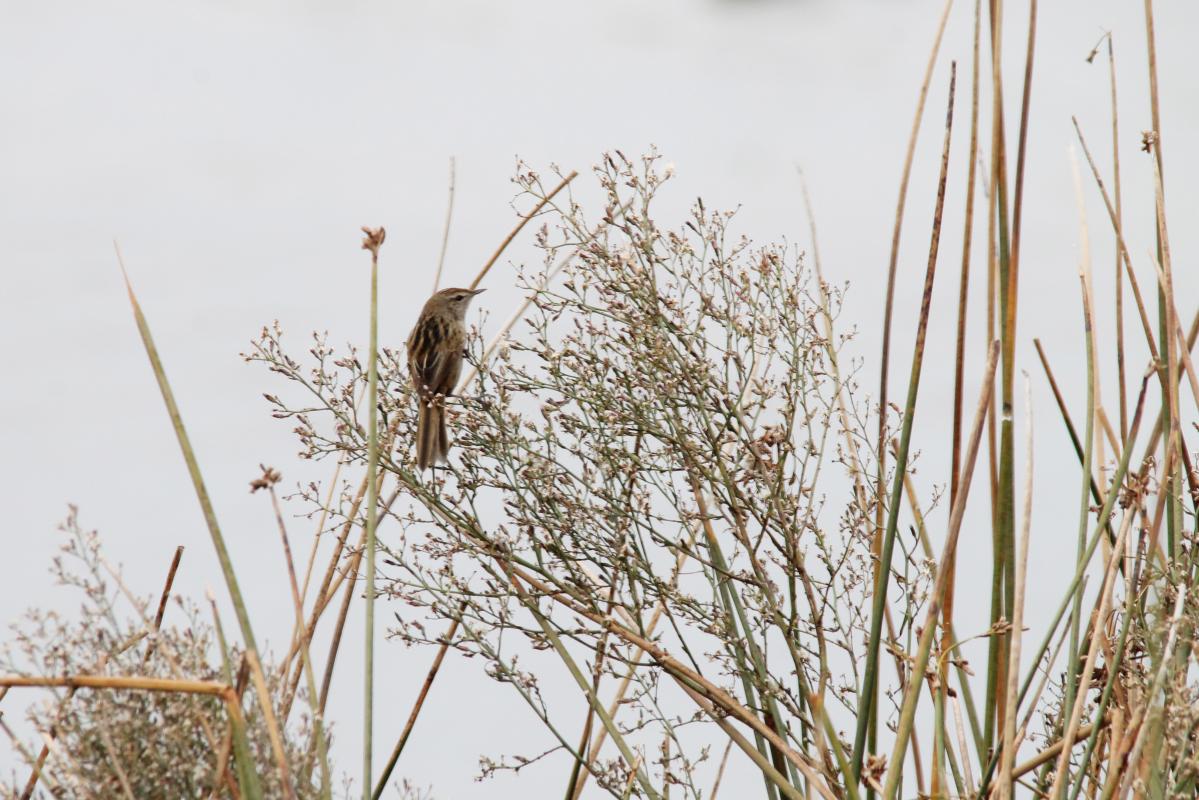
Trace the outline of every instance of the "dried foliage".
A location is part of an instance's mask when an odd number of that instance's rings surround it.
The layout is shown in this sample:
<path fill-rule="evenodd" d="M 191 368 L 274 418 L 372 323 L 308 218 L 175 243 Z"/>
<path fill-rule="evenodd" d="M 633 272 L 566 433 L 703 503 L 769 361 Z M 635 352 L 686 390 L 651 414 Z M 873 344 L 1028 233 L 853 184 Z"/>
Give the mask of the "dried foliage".
<path fill-rule="evenodd" d="M 842 296 L 792 244 L 755 245 L 735 233 L 735 215 L 696 202 L 677 225 L 662 223 L 657 200 L 674 172 L 653 153 L 635 160 L 614 151 L 593 168 L 595 202 L 576 200 L 575 172 L 544 177 L 519 163 L 517 203 L 530 208 L 475 281 L 475 287 L 526 223 L 536 219 L 542 264 L 517 272 L 527 301 L 486 344 L 479 315 L 466 342 L 469 373 L 445 407 L 455 446 L 448 467 L 421 472 L 414 462 L 416 403 L 403 351 L 337 349 L 318 333 L 305 355 L 290 353 L 279 323 L 264 328 L 244 357 L 279 376 L 267 397 L 273 416 L 293 426 L 303 459 L 335 463 L 333 479 L 301 487 L 290 501 L 315 519 L 327 566 L 299 584 L 271 468 L 252 485 L 271 498 L 284 542 L 297 620 L 284 658 L 258 672 L 248 615 L 147 323 L 130 288 L 137 323 L 183 450 L 236 608 L 250 666 L 235 681 L 221 636 L 183 602 L 160 632 L 72 516 L 55 576 L 84 595 L 80 620 L 34 610 L 7 647 L 5 670 L 60 679 L 104 675 L 210 680 L 211 695 L 90 689 L 56 691 L 29 713 L 49 752 L 37 791 L 57 797 L 330 797 L 317 782 L 321 721 L 343 630 L 363 571 L 373 576 L 377 520 L 380 574 L 364 593 L 389 603 L 396 641 L 440 649 L 387 766 L 376 779 L 371 759 L 372 670 L 367 666 L 363 797 L 425 795 L 393 772 L 446 651 L 471 657 L 502 690 L 515 692 L 546 732 L 540 751 L 481 755 L 481 776 L 558 764 L 568 800 L 588 791 L 622 797 L 713 796 L 731 756 L 761 774 L 767 799 L 893 797 L 1193 798 L 1199 791 L 1199 608 L 1196 545 L 1199 479 L 1189 447 L 1199 386 L 1191 359 L 1199 316 L 1184 330 L 1177 306 L 1165 205 L 1152 2 L 1146 4 L 1152 123 L 1138 168 L 1154 179 L 1152 242 L 1126 243 L 1112 39 L 1105 37 L 1112 98 L 1113 191 L 1075 124 L 1115 242 L 1114 355 L 1095 334 L 1100 320 L 1080 168 L 1077 173 L 1084 385 L 1060 389 L 1041 343 L 1034 342 L 1080 471 L 1046 478 L 1034 469 L 1031 390 L 1017 396 L 1020 241 L 1037 7 L 1030 3 L 1019 124 L 1005 125 L 1001 51 L 985 65 L 983 5 L 975 4 L 967 206 L 988 222 L 984 240 L 967 211 L 960 277 L 948 505 L 915 489 L 913 452 L 936 443 L 912 442 L 949 174 L 956 68 L 952 68 L 930 248 L 905 406 L 887 403 L 899 244 L 915 143 L 950 8 L 946 3 L 919 98 L 893 231 L 877 406 L 864 402 L 838 326 Z M 1078 499 L 1077 560 L 1060 568 L 1059 605 L 1024 611 L 1030 541 L 1065 530 L 1060 519 L 1032 522 L 1032 505 L 1063 492 Z M 980 631 L 954 626 L 955 548 L 968 502 L 992 541 L 990 615 Z M 986 286 L 986 335 L 966 344 L 969 285 Z M 308 645 L 329 608 L 339 609 L 323 663 Z M 972 423 L 965 374 L 986 354 Z M 1003 3 L 986 14 L 992 43 L 1002 42 Z M 1145 339 L 1125 342 L 1125 298 L 1134 329 Z M 989 143 L 977 111 L 992 100 Z M 374 272 L 383 235 L 368 230 Z M 340 476 L 364 467 L 367 475 L 356 488 Z M 30 764 L 45 757 L 12 737 Z M 987 649 L 971 670 L 963 648 Z"/>
<path fill-rule="evenodd" d="M 487 348 L 476 333 L 467 347 L 477 374 L 448 405 L 458 461 L 454 469 L 418 474 L 410 447 L 415 404 L 401 354 L 384 349 L 381 360 L 382 403 L 397 443 L 381 462 L 405 499 L 387 504 L 401 534 L 384 535 L 386 594 L 432 613 L 403 617 L 397 635 L 411 642 L 429 641 L 427 622 L 461 615 L 458 650 L 485 658 L 490 676 L 514 688 L 555 735 L 560 749 L 578 753 L 540 693 L 536 675 L 522 667 L 522 641 L 535 650 L 555 649 L 591 682 L 632 681 L 613 735 L 671 742 L 657 777 L 699 792 L 694 776 L 718 723 L 661 697 L 665 658 L 681 661 L 747 709 L 764 710 L 774 731 L 808 749 L 814 735 L 809 697 L 827 691 L 843 709 L 853 711 L 871 577 L 869 505 L 874 499 L 857 454 L 867 450 L 861 411 L 852 403 L 852 369 L 844 378 L 836 361 L 845 338 L 827 339 L 823 331 L 839 311 L 840 291 L 814 279 L 795 247 L 755 247 L 729 230 L 734 215 L 695 205 L 682 225 L 668 231 L 653 218 L 653 200 L 671 173 L 652 155 L 635 162 L 613 153 L 594 171 L 606 201 L 596 221 L 578 203 L 554 204 L 536 239 L 545 253 L 544 270 L 521 278 L 533 305 L 518 327 Z M 366 435 L 355 410 L 366 378 L 354 350 L 339 354 L 318 336 L 305 363 L 287 354 L 278 325 L 264 330 L 247 357 L 292 381 L 292 391 L 268 395 L 276 417 L 293 420 L 304 458 L 364 459 Z M 926 598 L 930 566 L 909 540 L 910 556 L 895 562 L 903 637 Z M 631 760 L 594 765 L 597 782 L 619 793 L 630 780 Z M 516 180 L 523 194 L 540 203 L 546 195 L 540 175 L 522 165 Z M 484 761 L 484 773 L 530 763 L 532 756 Z M 821 759 L 804 764 L 836 782 L 834 762 Z M 662 651 L 646 659 L 639 640 L 650 640 Z M 342 514 L 352 501 L 348 493 L 330 513 Z M 851 500 L 826 508 L 827 493 Z M 565 258 L 558 281 L 545 278 Z M 315 486 L 303 495 L 319 503 Z"/>
<path fill-rule="evenodd" d="M 220 698 L 183 693 L 130 690 L 59 689 L 28 708 L 31 723 L 53 744 L 35 796 L 82 798 L 204 798 L 214 791 L 216 757 L 227 734 L 226 710 Z M 196 606 L 175 595 L 160 629 L 153 630 L 153 604 L 129 592 L 121 577 L 104 558 L 97 534 L 81 527 L 74 509 L 61 527 L 66 539 L 51 571 L 58 584 L 79 594 L 78 612 L 70 615 L 32 608 L 7 641 L 0 664 L 4 672 L 50 677 L 89 675 L 221 681 L 221 660 L 214 630 Z M 250 748 L 265 791 L 272 797 L 284 796 L 277 780 L 267 731 L 251 690 L 245 693 Z M 305 765 L 312 732 L 309 718 L 302 716 L 286 731 L 287 754 L 291 764 Z M 297 798 L 317 798 L 319 787 L 310 760 L 295 785 Z M 272 697 L 278 698 L 282 677 L 267 665 Z M 26 783 L 24 775 L 19 782 L 2 789 L 17 798 Z M 241 651 L 235 647 L 228 653 L 233 663 L 241 662 Z"/>

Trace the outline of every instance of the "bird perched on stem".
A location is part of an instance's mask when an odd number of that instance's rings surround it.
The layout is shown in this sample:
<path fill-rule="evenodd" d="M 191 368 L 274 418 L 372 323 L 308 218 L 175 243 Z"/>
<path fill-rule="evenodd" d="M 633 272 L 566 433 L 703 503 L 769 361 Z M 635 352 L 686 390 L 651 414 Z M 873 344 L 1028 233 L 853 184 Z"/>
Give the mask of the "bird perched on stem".
<path fill-rule="evenodd" d="M 435 293 L 426 303 L 407 341 L 408 361 L 411 379 L 418 395 L 417 462 L 421 470 L 446 459 L 449 445 L 444 416 L 444 399 L 454 391 L 461 372 L 466 337 L 465 316 L 470 301 L 484 289 L 448 288 Z"/>

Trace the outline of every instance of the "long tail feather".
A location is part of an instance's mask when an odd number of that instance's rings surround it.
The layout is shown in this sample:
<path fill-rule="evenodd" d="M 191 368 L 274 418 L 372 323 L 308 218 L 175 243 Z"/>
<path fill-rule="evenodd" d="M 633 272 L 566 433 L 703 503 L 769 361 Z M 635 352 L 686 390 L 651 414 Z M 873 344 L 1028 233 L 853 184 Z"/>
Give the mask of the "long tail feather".
<path fill-rule="evenodd" d="M 448 460 L 449 446 L 448 435 L 444 415 L 444 413 L 439 413 L 438 418 L 438 460 L 443 462 Z"/>
<path fill-rule="evenodd" d="M 417 458 L 418 468 L 423 470 L 444 459 L 448 448 L 442 407 L 436 403 L 429 404 L 421 403 L 418 414 L 417 443 Z"/>

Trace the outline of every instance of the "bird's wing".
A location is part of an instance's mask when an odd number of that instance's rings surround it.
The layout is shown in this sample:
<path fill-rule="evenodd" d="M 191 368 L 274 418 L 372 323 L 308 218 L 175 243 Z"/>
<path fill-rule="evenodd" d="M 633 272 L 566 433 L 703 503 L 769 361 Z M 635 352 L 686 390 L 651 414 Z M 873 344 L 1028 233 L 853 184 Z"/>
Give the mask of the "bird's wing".
<path fill-rule="evenodd" d="M 460 374 L 462 359 L 461 346 L 449 347 L 445 344 L 446 331 L 431 320 L 421 320 L 408 343 L 409 370 L 418 391 L 436 394 L 448 395 L 453 392 Z"/>

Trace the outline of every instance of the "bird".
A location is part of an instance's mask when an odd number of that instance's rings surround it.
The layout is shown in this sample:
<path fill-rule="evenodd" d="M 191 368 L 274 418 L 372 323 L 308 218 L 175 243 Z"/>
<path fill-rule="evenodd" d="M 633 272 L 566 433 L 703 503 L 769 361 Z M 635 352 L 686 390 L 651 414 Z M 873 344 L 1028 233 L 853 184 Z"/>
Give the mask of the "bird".
<path fill-rule="evenodd" d="M 406 342 L 410 376 L 418 398 L 418 418 L 416 444 L 418 469 L 423 470 L 447 459 L 449 444 L 444 415 L 444 398 L 453 393 L 461 372 L 466 337 L 465 314 L 472 299 L 485 290 L 481 289 L 448 288 L 434 293 L 426 303 Z"/>

